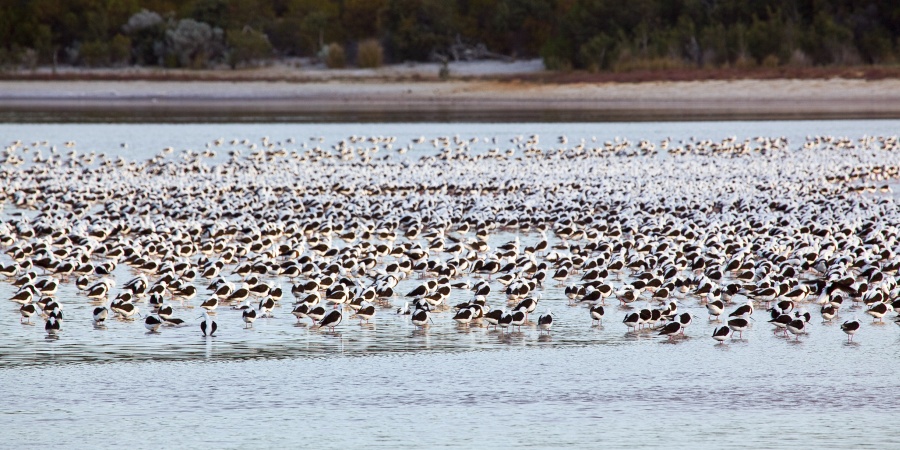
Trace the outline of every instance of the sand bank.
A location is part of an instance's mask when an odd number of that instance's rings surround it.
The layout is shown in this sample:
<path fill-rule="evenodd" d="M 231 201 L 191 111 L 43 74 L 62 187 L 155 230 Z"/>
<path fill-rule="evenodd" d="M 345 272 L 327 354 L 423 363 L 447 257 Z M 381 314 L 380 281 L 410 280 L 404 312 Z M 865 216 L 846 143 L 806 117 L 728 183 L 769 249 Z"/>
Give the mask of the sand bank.
<path fill-rule="evenodd" d="M 675 82 L 546 84 L 533 82 L 487 80 L 438 82 L 319 81 L 297 83 L 278 81 L 0 81 L 0 112 L 8 121 L 29 113 L 113 113 L 120 117 L 142 117 L 162 114 L 173 117 L 183 114 L 281 116 L 353 113 L 410 114 L 441 112 L 459 115 L 489 113 L 514 120 L 530 114 L 560 113 L 572 120 L 580 116 L 587 120 L 757 118 L 900 118 L 900 80 L 829 79 L 825 80 L 777 80 L 718 80 Z"/>

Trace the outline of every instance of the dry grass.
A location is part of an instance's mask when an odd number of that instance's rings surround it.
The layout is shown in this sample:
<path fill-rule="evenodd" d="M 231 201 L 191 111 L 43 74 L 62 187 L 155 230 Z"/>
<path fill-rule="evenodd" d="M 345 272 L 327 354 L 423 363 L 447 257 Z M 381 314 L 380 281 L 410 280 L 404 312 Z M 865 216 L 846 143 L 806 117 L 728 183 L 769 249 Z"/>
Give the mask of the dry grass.
<path fill-rule="evenodd" d="M 327 48 L 327 54 L 325 58 L 325 63 L 328 68 L 334 69 L 338 69 L 346 67 L 346 54 L 344 48 L 340 44 L 332 43 Z"/>
<path fill-rule="evenodd" d="M 384 53 L 382 46 L 377 39 L 369 39 L 359 42 L 357 52 L 356 65 L 361 68 L 376 68 L 381 67 L 383 63 Z"/>

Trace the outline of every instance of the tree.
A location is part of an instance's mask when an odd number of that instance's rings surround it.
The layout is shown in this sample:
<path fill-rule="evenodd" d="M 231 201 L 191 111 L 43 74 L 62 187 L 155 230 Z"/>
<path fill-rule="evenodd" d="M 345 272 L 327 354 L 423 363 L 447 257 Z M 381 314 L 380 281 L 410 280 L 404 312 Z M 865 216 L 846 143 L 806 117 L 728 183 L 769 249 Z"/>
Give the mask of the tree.
<path fill-rule="evenodd" d="M 227 34 L 227 42 L 229 50 L 229 64 L 233 69 L 240 65 L 254 64 L 260 60 L 271 57 L 272 53 L 272 47 L 266 35 L 247 26 L 240 30 L 229 30 Z"/>

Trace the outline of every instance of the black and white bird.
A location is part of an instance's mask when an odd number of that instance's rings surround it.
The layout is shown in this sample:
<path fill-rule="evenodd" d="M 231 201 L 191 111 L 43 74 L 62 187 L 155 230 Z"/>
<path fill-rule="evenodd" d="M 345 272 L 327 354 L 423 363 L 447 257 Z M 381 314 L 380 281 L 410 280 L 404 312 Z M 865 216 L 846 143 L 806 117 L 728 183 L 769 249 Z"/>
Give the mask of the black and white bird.
<path fill-rule="evenodd" d="M 732 332 L 731 328 L 726 325 L 715 329 L 711 337 L 717 341 L 722 342 L 726 340 Z"/>
<path fill-rule="evenodd" d="M 472 320 L 474 316 L 474 310 L 469 308 L 460 309 L 454 316 L 452 319 L 461 325 L 468 326 Z"/>
<path fill-rule="evenodd" d="M 754 309 L 753 305 L 752 300 L 748 300 L 746 304 L 742 305 L 737 308 L 731 313 L 730 312 L 729 317 L 740 317 L 744 315 L 752 316 Z"/>
<path fill-rule="evenodd" d="M 505 314 L 505 310 L 501 309 L 493 309 L 484 314 L 483 319 L 486 322 L 490 325 L 493 325 L 496 329 L 502 316 Z"/>
<path fill-rule="evenodd" d="M 410 319 L 413 324 L 414 325 L 419 328 L 422 328 L 428 325 L 431 320 L 430 313 L 427 309 L 417 309 L 410 315 Z"/>
<path fill-rule="evenodd" d="M 374 305 L 368 302 L 363 302 L 362 305 L 356 313 L 357 316 L 360 320 L 361 325 L 363 320 L 368 324 L 371 318 L 375 316 L 376 310 Z"/>
<path fill-rule="evenodd" d="M 512 319 L 510 326 L 518 327 L 519 331 L 521 331 L 521 326 L 526 323 L 527 315 L 526 311 L 523 307 L 523 309 L 516 309 L 511 313 Z"/>
<path fill-rule="evenodd" d="M 275 306 L 275 302 L 273 298 L 267 296 L 258 303 L 257 309 L 261 317 L 272 317 L 271 313 Z"/>
<path fill-rule="evenodd" d="M 154 333 L 158 331 L 163 322 L 160 318 L 154 315 L 148 315 L 145 319 L 144 324 L 145 328 L 150 331 L 148 332 Z"/>
<path fill-rule="evenodd" d="M 306 317 L 310 310 L 310 305 L 306 303 L 298 303 L 293 309 L 291 313 L 293 315 L 297 318 L 298 324 L 302 319 Z"/>
<path fill-rule="evenodd" d="M 306 316 L 312 320 L 312 324 L 315 324 L 324 318 L 327 312 L 326 308 L 320 305 L 314 307 L 307 312 Z"/>
<path fill-rule="evenodd" d="M 848 342 L 852 342 L 854 335 L 858 332 L 862 325 L 861 321 L 855 318 L 850 321 L 846 321 L 841 324 L 841 330 L 848 335 Z"/>
<path fill-rule="evenodd" d="M 343 314 L 341 308 L 330 310 L 318 323 L 319 328 L 329 328 L 334 332 L 335 327 L 339 325 L 343 318 Z"/>
<path fill-rule="evenodd" d="M 31 324 L 31 318 L 37 311 L 36 305 L 32 303 L 28 303 L 21 306 L 19 310 L 20 312 L 20 323 Z"/>
<path fill-rule="evenodd" d="M 553 317 L 550 309 L 547 309 L 546 314 L 538 316 L 538 324 L 540 329 L 540 333 L 544 333 L 542 332 L 545 331 L 549 334 L 553 323 Z"/>
<path fill-rule="evenodd" d="M 50 316 L 47 320 L 45 324 L 45 330 L 49 335 L 53 336 L 57 335 L 60 331 L 60 321 L 55 318 L 54 316 Z"/>
<path fill-rule="evenodd" d="M 124 320 L 131 320 L 139 314 L 139 308 L 135 304 L 128 302 L 114 302 L 110 304 L 110 309 L 117 314 Z"/>
<path fill-rule="evenodd" d="M 252 308 L 247 308 L 242 311 L 242 318 L 245 323 L 245 328 L 253 328 L 253 323 L 257 317 L 257 311 Z M 299 321 L 299 316 L 298 319 Z"/>
<path fill-rule="evenodd" d="M 877 320 L 883 322 L 883 318 L 887 313 L 893 309 L 892 306 L 882 302 L 878 302 L 869 307 L 865 313 L 873 317 L 873 322 Z"/>
<path fill-rule="evenodd" d="M 743 317 L 739 317 L 732 319 L 728 320 L 727 325 L 733 332 L 739 332 L 739 339 L 743 339 L 742 334 L 749 326 L 749 321 Z"/>
<path fill-rule="evenodd" d="M 829 304 L 824 304 L 821 308 L 820 312 L 824 322 L 829 322 L 833 320 L 837 315 L 838 310 L 833 305 Z"/>
<path fill-rule="evenodd" d="M 631 313 L 627 314 L 623 320 L 623 322 L 630 330 L 634 330 L 638 326 L 640 322 L 640 317 L 638 313 Z"/>
<path fill-rule="evenodd" d="M 714 320 L 718 321 L 719 317 L 724 311 L 725 306 L 723 300 L 715 300 L 709 301 L 706 305 L 707 311 L 708 309 L 709 320 Z"/>
<path fill-rule="evenodd" d="M 657 335 L 661 335 L 667 336 L 671 340 L 676 335 L 683 331 L 683 327 L 681 321 L 674 321 L 665 325 L 660 331 Z"/>
<path fill-rule="evenodd" d="M 787 335 L 788 331 L 787 330 L 788 325 L 794 320 L 789 314 L 781 312 L 773 307 L 770 311 L 771 313 L 771 318 L 768 322 L 775 326 L 774 331 L 776 333 L 781 332 Z"/>
<path fill-rule="evenodd" d="M 162 304 L 156 312 L 157 316 L 163 319 L 170 318 L 174 314 L 174 310 L 172 306 L 168 304 Z"/>
<path fill-rule="evenodd" d="M 204 336 L 208 336 L 213 337 L 217 329 L 217 324 L 210 316 L 207 311 L 204 311 L 202 315 L 197 318 L 203 318 L 200 324 L 200 328 Z"/>
<path fill-rule="evenodd" d="M 796 339 L 799 340 L 799 336 L 806 333 L 806 322 L 801 319 L 793 319 L 787 326 L 788 331 L 795 335 Z"/>
<path fill-rule="evenodd" d="M 589 313 L 591 318 L 591 323 L 593 326 L 593 321 L 597 321 L 598 326 L 602 321 L 603 317 L 605 314 L 604 306 L 600 305 L 595 305 L 590 307 Z"/>
<path fill-rule="evenodd" d="M 215 311 L 219 304 L 219 300 L 216 295 L 212 295 L 210 298 L 204 301 L 199 306 L 209 312 Z"/>
<path fill-rule="evenodd" d="M 498 326 L 504 329 L 504 330 L 509 329 L 512 325 L 513 321 L 513 317 L 512 313 L 504 312 L 498 321 Z"/>
<path fill-rule="evenodd" d="M 694 316 L 688 312 L 677 315 L 677 322 L 681 323 L 681 329 L 680 331 L 683 336 L 685 330 L 688 326 L 692 324 Z"/>

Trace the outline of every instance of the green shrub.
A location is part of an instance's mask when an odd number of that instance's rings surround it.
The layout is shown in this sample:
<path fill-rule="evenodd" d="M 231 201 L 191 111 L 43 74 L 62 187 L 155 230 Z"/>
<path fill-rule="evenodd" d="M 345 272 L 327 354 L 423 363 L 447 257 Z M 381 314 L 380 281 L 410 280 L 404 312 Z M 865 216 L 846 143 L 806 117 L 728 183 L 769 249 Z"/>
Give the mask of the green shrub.
<path fill-rule="evenodd" d="M 112 64 L 119 65 L 128 64 L 131 59 L 131 52 L 132 46 L 131 39 L 118 33 L 111 41 L 109 45 L 109 57 Z"/>
<path fill-rule="evenodd" d="M 233 69 L 242 64 L 253 64 L 262 59 L 271 57 L 272 53 L 272 47 L 266 35 L 247 27 L 242 30 L 231 29 L 227 34 L 227 44 L 229 48 L 229 63 Z"/>
<path fill-rule="evenodd" d="M 90 41 L 82 44 L 79 49 L 79 54 L 82 64 L 91 67 L 108 66 L 110 59 L 110 53 L 108 44 L 101 41 Z"/>

